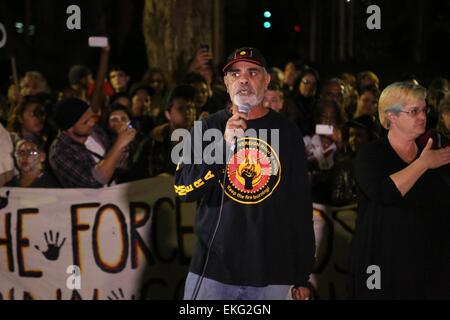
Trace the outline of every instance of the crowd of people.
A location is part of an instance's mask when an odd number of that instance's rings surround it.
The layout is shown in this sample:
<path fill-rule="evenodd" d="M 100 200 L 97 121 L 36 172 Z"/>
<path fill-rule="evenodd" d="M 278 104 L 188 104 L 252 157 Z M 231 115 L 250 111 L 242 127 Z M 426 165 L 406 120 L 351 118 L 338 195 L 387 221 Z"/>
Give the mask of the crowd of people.
<path fill-rule="evenodd" d="M 91 70 L 84 65 L 75 65 L 68 71 L 68 86 L 59 92 L 52 92 L 42 73 L 34 71 L 26 72 L 17 86 L 12 83 L 0 111 L 2 147 L 1 185 L 13 187 L 66 188 L 100 188 L 152 177 L 164 173 L 173 174 L 177 165 L 171 162 L 171 150 L 175 142 L 171 142 L 171 133 L 179 128 L 190 129 L 196 120 L 202 119 L 227 105 L 224 87 L 213 79 L 212 66 L 200 64 L 211 59 L 208 53 L 199 51 L 186 70 L 185 76 L 179 83 L 171 85 L 167 82 L 163 71 L 157 68 L 150 68 L 139 81 L 132 83 L 127 71 L 121 65 L 108 68 L 109 48 L 103 48 L 95 80 Z M 27 149 L 19 153 L 21 147 Z"/>
<path fill-rule="evenodd" d="M 436 189 L 449 190 L 449 171 L 427 171 L 445 166 L 447 154 L 431 153 L 450 146 L 450 82 L 444 78 L 436 78 L 424 89 L 414 74 L 399 75 L 397 83 L 381 91 L 379 77 L 373 71 L 364 71 L 355 75 L 347 72 L 323 80 L 314 67 L 288 62 L 284 70 L 268 67 L 267 88 L 261 106 L 270 110 L 272 116 L 285 125 L 284 119 L 289 121 L 303 137 L 307 162 L 307 177 L 313 202 L 335 206 L 343 206 L 359 202 L 363 206 L 355 239 L 355 252 L 360 251 L 353 263 L 354 279 L 358 280 L 366 271 L 360 268 L 375 261 L 385 266 L 385 270 L 396 270 L 393 261 L 419 266 L 400 278 L 394 271 L 388 273 L 393 286 L 385 297 L 417 297 L 428 288 L 425 280 L 411 289 L 410 283 L 424 270 L 442 275 L 448 262 L 430 255 L 431 264 L 420 264 L 427 259 L 417 259 L 417 248 L 423 248 L 423 255 L 430 254 L 426 247 L 447 240 L 436 237 L 421 246 L 420 239 L 436 225 L 428 224 L 422 228 L 420 220 L 425 211 L 443 209 L 436 206 L 445 195 L 431 192 Z M 177 166 L 171 159 L 172 147 L 180 141 L 172 141 L 172 132 L 177 129 L 191 129 L 196 121 L 210 122 L 228 112 L 228 117 L 237 105 L 226 92 L 232 89 L 229 70 L 224 78 L 213 68 L 211 52 L 199 50 L 189 62 L 184 77 L 174 84 L 167 83 L 164 70 L 150 68 L 138 82 L 133 83 L 126 69 L 120 66 L 109 67 L 109 48 L 103 48 L 95 80 L 91 70 L 82 65 L 73 65 L 68 74 L 68 86 L 59 92 L 52 92 L 43 74 L 35 71 L 26 72 L 17 86 L 12 83 L 1 109 L 0 140 L 1 151 L 0 172 L 0 186 L 31 188 L 102 188 L 165 174 L 175 175 Z M 396 260 L 391 259 L 391 250 L 369 256 L 365 249 L 381 244 L 388 246 L 391 241 L 396 243 L 396 251 L 403 254 Z M 361 285 L 357 280 L 353 291 L 356 297 L 373 297 Z M 380 233 L 387 222 L 390 229 L 378 240 L 368 237 Z M 405 243 L 399 243 L 393 233 L 401 230 L 404 234 Z M 429 193 L 428 206 L 417 200 L 422 193 Z M 414 242 L 416 250 L 406 250 L 409 240 Z M 441 289 L 435 276 L 429 281 Z M 410 221 L 402 230 L 400 219 Z M 448 221 L 439 215 L 444 227 Z M 410 232 L 416 232 L 417 237 L 410 237 Z M 199 261 L 195 270 L 201 272 Z M 386 217 L 386 212 L 392 212 L 391 217 Z M 413 207 L 415 214 L 408 212 Z"/>
<path fill-rule="evenodd" d="M 214 69 L 210 52 L 199 50 L 190 61 L 184 77 L 175 84 L 168 84 L 163 70 L 152 68 L 145 73 L 140 81 L 133 83 L 126 70 L 119 66 L 108 67 L 108 49 L 104 49 L 100 60 L 96 80 L 87 66 L 75 65 L 69 70 L 67 87 L 59 92 L 52 92 L 43 74 L 35 71 L 26 72 L 20 80 L 19 87 L 11 84 L 1 109 L 2 150 L 6 150 L 2 162 L 2 182 L 12 186 L 31 187 L 98 188 L 155 176 L 162 173 L 174 174 L 175 165 L 169 160 L 172 146 L 171 132 L 178 128 L 190 129 L 193 123 L 230 106 L 223 80 Z M 318 71 L 310 66 L 288 62 L 284 71 L 271 67 L 272 79 L 265 94 L 264 106 L 282 114 L 297 125 L 303 134 L 306 147 L 314 202 L 336 205 L 345 205 L 356 201 L 356 188 L 353 176 L 352 162 L 361 146 L 386 134 L 378 119 L 379 80 L 375 72 L 365 71 L 358 74 L 344 73 L 322 82 Z M 448 97 L 450 86 L 448 79 L 436 78 L 428 85 L 427 104 L 427 133 L 420 139 L 426 143 L 427 137 L 433 137 L 433 148 L 442 148 L 450 143 L 450 103 Z M 318 124 L 332 127 L 332 133 L 322 134 L 316 131 Z M 398 79 L 418 84 L 418 79 L 411 73 Z M 27 146 L 28 154 L 19 151 L 19 146 Z"/>

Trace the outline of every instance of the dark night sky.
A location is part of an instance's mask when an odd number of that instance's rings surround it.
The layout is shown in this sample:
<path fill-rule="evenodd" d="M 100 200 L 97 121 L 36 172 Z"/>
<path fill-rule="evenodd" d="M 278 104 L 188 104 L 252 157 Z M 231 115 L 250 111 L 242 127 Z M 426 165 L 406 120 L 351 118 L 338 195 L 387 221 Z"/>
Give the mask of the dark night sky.
<path fill-rule="evenodd" d="M 325 74 L 331 74 L 347 69 L 354 72 L 367 68 L 379 70 L 388 77 L 394 77 L 393 73 L 413 72 L 427 79 L 438 74 L 449 77 L 450 73 L 448 59 L 450 48 L 450 1 L 426 1 L 422 11 L 417 7 L 420 1 L 354 1 L 354 58 L 341 63 L 330 61 L 331 23 L 333 13 L 331 0 L 321 0 L 320 5 L 318 48 L 319 60 L 311 63 Z M 272 64 L 281 67 L 288 59 L 296 59 L 308 63 L 307 55 L 309 39 L 309 9 L 312 1 L 300 1 L 292 0 L 276 1 L 272 0 L 258 1 L 227 0 L 226 12 L 228 19 L 226 39 L 227 51 L 248 42 L 260 48 Z M 378 4 L 381 9 L 381 30 L 368 30 L 366 26 L 367 14 L 366 9 L 369 4 Z M 420 14 L 423 18 L 423 42 L 420 48 L 421 63 L 414 62 L 415 47 L 418 31 L 418 22 Z M 266 7 L 272 11 L 272 28 L 268 31 L 263 28 L 263 12 Z M 293 28 L 298 23 L 302 28 L 301 33 L 295 33 Z"/>
<path fill-rule="evenodd" d="M 384 1 L 352 0 L 354 4 L 354 57 L 341 62 L 331 60 L 331 35 L 332 21 L 338 16 L 332 5 L 333 0 L 317 0 L 319 8 L 317 47 L 317 60 L 311 63 L 326 77 L 344 71 L 358 72 L 364 69 L 372 69 L 381 75 L 386 81 L 390 81 L 403 72 L 415 72 L 427 84 L 431 77 L 439 75 L 450 77 L 448 54 L 450 50 L 450 1 L 442 0 L 429 1 L 419 0 Z M 310 7 L 313 0 L 225 0 L 225 54 L 242 45 L 253 45 L 259 47 L 273 66 L 283 67 L 287 61 L 296 59 L 309 64 L 308 58 Z M 65 8 L 70 4 L 84 1 L 69 1 L 41 0 L 32 2 L 37 34 L 27 47 L 22 40 L 18 42 L 18 55 L 20 74 L 29 69 L 38 69 L 48 76 L 52 85 L 57 87 L 65 80 L 69 64 L 84 62 L 94 68 L 97 60 L 97 54 L 78 48 L 85 47 L 83 35 L 73 36 L 63 32 L 58 27 L 65 24 Z M 134 18 L 126 42 L 125 50 L 113 51 L 112 57 L 113 63 L 125 64 L 135 78 L 141 76 L 147 66 L 141 23 L 143 0 L 132 0 Z M 0 22 L 8 19 L 17 20 L 23 18 L 23 1 L 0 0 Z M 366 27 L 366 20 L 368 16 L 365 11 L 369 4 L 378 4 L 382 11 L 382 30 L 369 31 Z M 8 53 L 0 48 L 0 87 L 3 91 L 7 84 L 9 73 Z M 98 19 L 96 4 L 101 4 L 103 0 L 89 2 L 89 7 L 95 7 L 83 17 L 89 20 L 90 32 L 101 32 Z M 419 21 L 423 17 L 423 41 L 420 47 L 420 62 L 414 62 Z M 108 17 L 106 24 L 109 30 L 117 30 L 117 12 L 110 8 L 107 13 Z M 272 27 L 269 31 L 263 28 L 263 12 L 267 8 L 272 12 Z M 1 8 L 7 3 L 11 14 L 6 17 Z M 301 33 L 295 33 L 293 27 L 298 23 L 301 27 Z M 117 0 L 103 1 L 111 8 Z M 40 12 L 45 2 L 51 10 Z M 39 33 L 39 27 L 49 30 L 46 34 Z M 423 3 L 423 10 L 418 10 L 419 3 Z"/>

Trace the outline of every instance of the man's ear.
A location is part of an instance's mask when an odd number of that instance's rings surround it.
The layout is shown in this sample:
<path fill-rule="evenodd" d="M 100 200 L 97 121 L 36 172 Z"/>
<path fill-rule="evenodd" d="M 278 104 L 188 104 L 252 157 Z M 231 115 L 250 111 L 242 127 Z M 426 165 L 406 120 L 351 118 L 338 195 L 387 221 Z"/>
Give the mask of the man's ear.
<path fill-rule="evenodd" d="M 171 117 L 170 112 L 166 110 L 164 113 L 167 120 L 170 121 L 171 121 Z"/>
<path fill-rule="evenodd" d="M 267 73 L 266 76 L 265 84 L 265 88 L 266 92 L 268 90 L 268 86 L 270 83 L 272 78 L 271 74 Z"/>
<path fill-rule="evenodd" d="M 46 160 L 46 153 L 42 151 L 40 151 L 39 155 L 39 159 L 41 163 L 44 163 Z"/>

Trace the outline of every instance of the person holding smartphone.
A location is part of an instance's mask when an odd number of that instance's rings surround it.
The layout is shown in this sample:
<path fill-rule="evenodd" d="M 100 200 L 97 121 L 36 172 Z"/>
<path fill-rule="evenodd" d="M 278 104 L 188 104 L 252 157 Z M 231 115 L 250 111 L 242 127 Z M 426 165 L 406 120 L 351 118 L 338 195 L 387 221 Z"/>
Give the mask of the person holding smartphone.
<path fill-rule="evenodd" d="M 303 139 L 305 144 L 308 163 L 308 169 L 312 187 L 313 200 L 317 203 L 330 204 L 331 186 L 331 179 L 332 171 L 335 165 L 336 156 L 342 145 L 342 138 L 341 127 L 343 124 L 343 116 L 338 104 L 334 100 L 326 99 L 322 99 L 316 107 L 315 119 L 315 134 L 311 136 L 305 136 Z"/>
<path fill-rule="evenodd" d="M 315 119 L 316 117 L 315 135 L 304 137 L 304 141 L 310 166 L 310 170 L 328 170 L 332 168 L 334 164 L 334 156 L 338 148 L 342 142 L 342 137 L 340 128 L 342 124 L 342 117 L 340 109 L 336 102 L 332 100 L 322 100 L 317 104 Z"/>
<path fill-rule="evenodd" d="M 118 130 L 117 138 L 112 145 L 105 133 L 96 123 L 96 115 L 87 103 L 79 99 L 71 98 L 59 102 L 54 108 L 53 121 L 60 131 L 53 143 L 50 150 L 50 164 L 56 176 L 64 188 L 90 188 L 95 189 L 110 186 L 116 183 L 115 176 L 118 168 L 126 155 L 129 146 L 135 138 L 137 130 L 128 128 L 126 124 L 122 124 Z"/>

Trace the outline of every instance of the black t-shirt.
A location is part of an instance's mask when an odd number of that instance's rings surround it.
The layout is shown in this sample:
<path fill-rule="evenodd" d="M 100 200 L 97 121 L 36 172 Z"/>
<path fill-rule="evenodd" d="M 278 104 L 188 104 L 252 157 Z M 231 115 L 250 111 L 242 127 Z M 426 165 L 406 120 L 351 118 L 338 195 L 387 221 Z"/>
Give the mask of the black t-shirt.
<path fill-rule="evenodd" d="M 62 188 L 60 184 L 57 180 L 51 173 L 45 172 L 42 175 L 34 181 L 28 188 L 44 188 L 55 189 Z M 20 182 L 19 177 L 16 176 L 5 186 L 10 187 L 20 187 Z"/>
<path fill-rule="evenodd" d="M 305 149 L 300 131 L 283 116 L 271 110 L 266 116 L 247 122 L 248 129 L 268 129 L 257 136 L 238 139 L 236 149 L 229 157 L 228 165 L 212 164 L 189 164 L 185 156 L 175 175 L 175 190 L 182 200 L 189 201 L 201 200 L 195 228 L 199 239 L 198 247 L 191 264 L 191 272 L 201 275 L 205 263 L 209 243 L 216 227 L 224 197 L 221 219 L 211 250 L 208 264 L 205 273 L 206 277 L 226 284 L 250 286 L 283 285 L 305 285 L 313 268 L 314 258 L 314 237 L 312 221 L 312 204 L 306 164 Z M 223 133 L 227 122 L 231 115 L 230 111 L 222 110 L 203 121 L 203 132 L 214 127 Z M 213 144 L 226 154 L 224 139 L 219 138 Z M 203 143 L 203 152 L 208 153 L 207 143 Z M 194 129 L 190 139 L 196 138 L 197 134 Z M 270 129 L 278 129 L 279 139 L 275 139 L 278 134 Z M 222 187 L 225 175 L 225 188 Z M 191 157 L 195 152 L 192 147 Z"/>
<path fill-rule="evenodd" d="M 405 299 L 450 298 L 450 283 L 448 273 L 450 265 L 449 217 L 450 213 L 450 187 L 443 178 L 450 173 L 449 166 L 434 170 L 429 170 L 421 176 L 410 191 L 403 198 L 390 176 L 404 169 L 409 165 L 400 158 L 391 146 L 386 136 L 376 142 L 363 146 L 357 158 L 355 174 L 358 187 L 359 214 L 352 244 L 351 275 L 350 280 L 351 297 L 358 299 Z M 368 290 L 367 281 L 371 274 L 367 273 L 367 268 L 372 265 L 379 266 L 381 273 L 381 290 Z"/>

